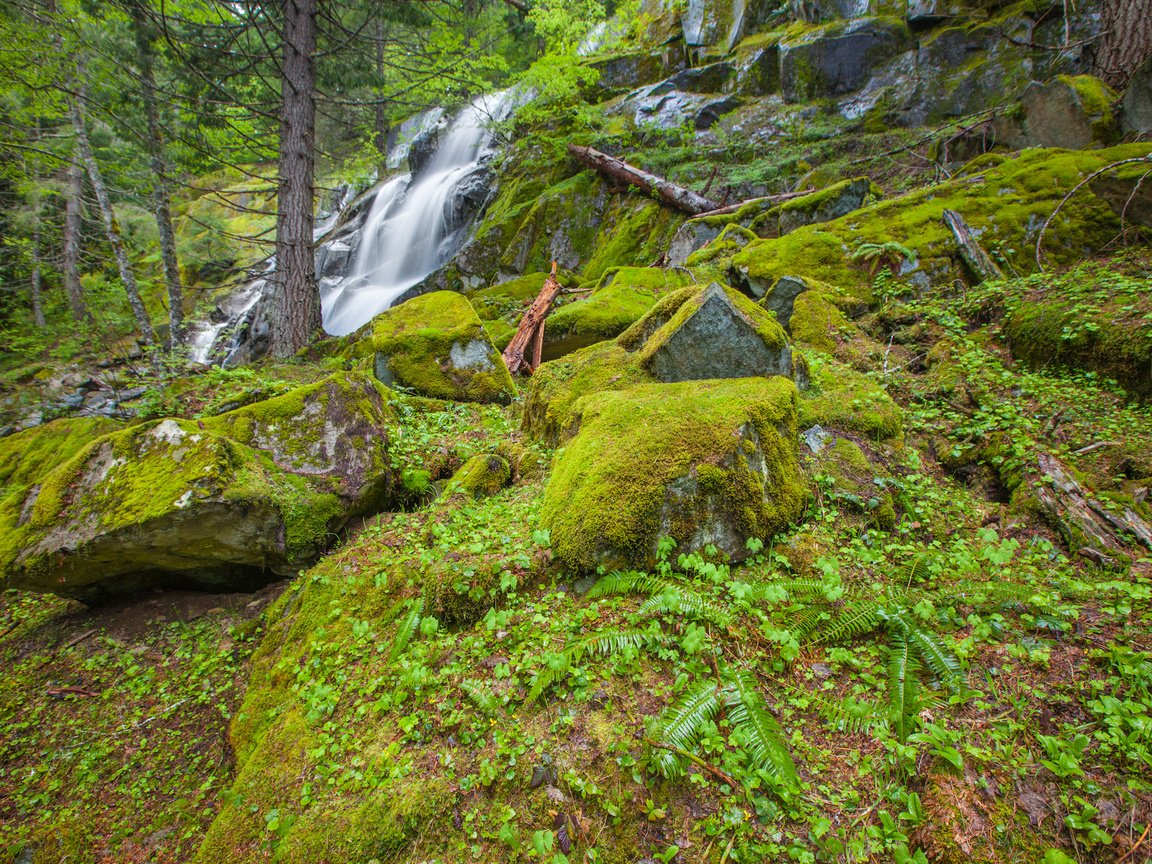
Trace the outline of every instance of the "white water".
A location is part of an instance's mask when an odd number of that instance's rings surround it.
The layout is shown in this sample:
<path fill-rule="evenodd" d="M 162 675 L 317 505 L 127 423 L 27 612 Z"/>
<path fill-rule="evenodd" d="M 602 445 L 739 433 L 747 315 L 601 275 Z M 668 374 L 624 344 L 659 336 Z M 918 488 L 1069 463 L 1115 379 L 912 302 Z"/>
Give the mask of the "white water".
<path fill-rule="evenodd" d="M 439 148 L 414 179 L 409 173 L 383 183 L 362 228 L 359 246 L 345 278 L 335 283 L 321 286 L 323 325 L 328 334 L 343 335 L 352 332 L 389 307 L 396 298 L 449 260 L 458 251 L 462 241 L 458 209 L 460 188 L 493 153 L 489 121 L 503 119 L 513 107 L 510 91 L 480 97 L 459 113 L 441 133 Z"/>

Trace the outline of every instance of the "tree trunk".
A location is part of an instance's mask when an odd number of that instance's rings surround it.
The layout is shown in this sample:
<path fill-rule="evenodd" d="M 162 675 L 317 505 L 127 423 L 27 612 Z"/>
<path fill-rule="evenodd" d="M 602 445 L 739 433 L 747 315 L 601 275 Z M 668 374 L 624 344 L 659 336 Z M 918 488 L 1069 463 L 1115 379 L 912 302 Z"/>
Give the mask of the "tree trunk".
<path fill-rule="evenodd" d="M 169 340 L 171 347 L 179 344 L 183 336 L 183 293 L 170 207 L 164 146 L 155 93 L 156 89 L 153 68 L 152 32 L 138 0 L 129 4 L 139 65 L 141 92 L 147 127 L 146 141 L 151 169 L 154 176 L 153 197 L 169 306 L 170 334 Z"/>
<path fill-rule="evenodd" d="M 375 94 L 376 102 L 374 109 L 375 131 L 375 142 L 379 155 L 382 174 L 387 169 L 388 144 L 387 140 L 389 131 L 385 107 L 381 97 L 383 91 L 379 91 Z M 384 67 L 384 23 L 382 17 L 377 17 L 374 36 L 375 44 L 375 70 L 379 81 L 383 81 Z"/>
<path fill-rule="evenodd" d="M 43 310 L 41 295 L 42 282 L 41 261 L 41 232 L 39 218 L 39 205 L 37 202 L 32 241 L 32 266 L 30 292 L 30 298 L 34 321 L 37 327 L 42 328 L 46 327 L 46 322 Z"/>
<path fill-rule="evenodd" d="M 156 335 L 150 318 L 139 293 L 137 284 L 103 178 L 87 135 L 82 108 L 83 91 L 71 100 L 71 117 L 76 136 L 77 145 L 95 193 L 105 229 L 106 238 L 113 250 L 122 282 L 144 343 L 150 347 L 156 344 Z M 85 74 L 84 62 L 79 61 L 77 80 L 82 81 Z"/>
<path fill-rule="evenodd" d="M 578 161 L 611 178 L 636 187 L 648 194 L 654 195 L 665 204 L 693 215 L 714 211 L 720 208 L 720 204 L 676 184 L 632 166 L 621 160 L 589 147 L 569 144 L 568 151 Z"/>
<path fill-rule="evenodd" d="M 79 259 L 81 243 L 81 200 L 83 192 L 83 168 L 78 146 L 67 172 L 67 183 L 63 232 L 63 278 L 65 291 L 73 318 L 77 323 L 87 320 L 89 316 L 79 275 Z"/>
<path fill-rule="evenodd" d="M 277 357 L 291 356 L 307 344 L 320 323 L 319 297 L 316 283 L 313 242 L 315 88 L 316 0 L 285 0 L 281 106 L 275 284 L 276 288 L 272 326 L 272 351 Z"/>
<path fill-rule="evenodd" d="M 1152 0 L 1104 0 L 1102 11 L 1103 32 L 1096 49 L 1094 62 L 1097 74 L 1110 85 L 1121 90 L 1126 87 L 1136 69 L 1152 56 Z"/>

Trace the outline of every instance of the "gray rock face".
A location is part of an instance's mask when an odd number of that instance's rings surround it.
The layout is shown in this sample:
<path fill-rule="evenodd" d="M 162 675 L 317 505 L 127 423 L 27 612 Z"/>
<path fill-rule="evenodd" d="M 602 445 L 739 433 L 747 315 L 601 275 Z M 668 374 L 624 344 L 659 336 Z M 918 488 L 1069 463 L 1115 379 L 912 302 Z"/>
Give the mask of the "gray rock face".
<path fill-rule="evenodd" d="M 1125 132 L 1144 133 L 1152 132 L 1152 59 L 1142 65 L 1133 76 L 1125 92 L 1122 104 L 1121 122 Z"/>
<path fill-rule="evenodd" d="M 677 231 L 670 244 L 668 252 L 668 266 L 673 267 L 683 266 L 689 256 L 720 235 L 722 228 L 696 220 L 690 220 L 683 223 Z"/>
<path fill-rule="evenodd" d="M 684 65 L 683 51 L 676 53 L 654 52 L 635 52 L 590 60 L 589 66 L 599 72 L 600 76 L 595 88 L 599 93 L 608 93 L 632 89 L 658 80 L 670 70 L 674 70 Z"/>
<path fill-rule="evenodd" d="M 802 226 L 830 221 L 841 217 L 862 207 L 870 194 L 872 182 L 866 177 L 862 177 L 836 184 L 828 189 L 785 204 L 779 216 L 779 234 L 784 235 Z M 806 200 L 811 202 L 805 205 Z"/>
<path fill-rule="evenodd" d="M 765 96 L 779 92 L 780 80 L 779 46 L 774 45 L 754 49 L 741 58 L 737 65 L 734 92 L 742 96 Z"/>
<path fill-rule="evenodd" d="M 785 275 L 780 278 L 767 293 L 761 305 L 766 309 L 774 313 L 778 322 L 783 327 L 788 328 L 794 309 L 794 304 L 797 297 L 809 287 L 801 277 Z"/>
<path fill-rule="evenodd" d="M 880 65 L 908 49 L 911 43 L 906 29 L 884 21 L 866 19 L 851 24 L 841 32 L 830 30 L 826 34 L 800 42 L 781 45 L 781 85 L 784 98 L 789 102 L 801 102 L 826 97 L 846 94 L 861 89 Z"/>
<path fill-rule="evenodd" d="M 419 133 L 412 141 L 409 147 L 408 158 L 409 170 L 414 175 L 419 174 L 422 168 L 434 157 L 439 145 L 439 134 L 440 128 L 437 124 Z"/>
<path fill-rule="evenodd" d="M 781 375 L 790 377 L 792 372 L 791 348 L 783 338 L 769 342 L 754 322 L 738 308 L 722 287 L 713 283 L 703 293 L 696 306 L 686 317 L 656 333 L 646 348 L 646 367 L 657 379 L 665 383 L 699 380 Z"/>
<path fill-rule="evenodd" d="M 677 90 L 689 93 L 717 93 L 722 92 L 735 71 L 733 66 L 725 61 L 683 70 L 654 86 L 653 92 L 665 92 Z"/>
<path fill-rule="evenodd" d="M 1027 87 L 1022 98 L 1022 116 L 999 119 L 996 131 L 999 137 L 1013 148 L 1038 147 L 1080 149 L 1107 142 L 1113 137 L 1116 130 L 1111 107 L 1094 104 L 1098 94 L 1101 101 L 1109 101 L 1116 96 L 1102 83 L 1084 76 L 1094 92 L 1090 97 L 1064 79 L 1057 78 L 1043 83 L 1034 82 Z"/>
<path fill-rule="evenodd" d="M 707 130 L 723 115 L 739 107 L 741 101 L 734 96 L 701 94 L 665 89 L 664 82 L 653 87 L 645 89 L 630 97 L 624 104 L 634 110 L 634 122 L 638 125 L 654 125 L 662 129 L 673 129 L 688 125 L 697 130 Z"/>

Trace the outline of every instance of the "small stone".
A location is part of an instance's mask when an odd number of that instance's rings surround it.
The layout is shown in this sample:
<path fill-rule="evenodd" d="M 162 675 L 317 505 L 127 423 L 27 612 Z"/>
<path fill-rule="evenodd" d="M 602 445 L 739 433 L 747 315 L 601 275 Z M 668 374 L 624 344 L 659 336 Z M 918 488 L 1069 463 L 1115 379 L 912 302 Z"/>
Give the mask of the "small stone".
<path fill-rule="evenodd" d="M 556 804 L 562 804 L 567 802 L 567 796 L 558 788 L 554 786 L 548 786 L 545 791 L 547 799 Z"/>
<path fill-rule="evenodd" d="M 826 447 L 835 440 L 833 435 L 825 430 L 819 425 L 814 425 L 803 432 L 801 436 L 811 452 L 818 454 Z"/>

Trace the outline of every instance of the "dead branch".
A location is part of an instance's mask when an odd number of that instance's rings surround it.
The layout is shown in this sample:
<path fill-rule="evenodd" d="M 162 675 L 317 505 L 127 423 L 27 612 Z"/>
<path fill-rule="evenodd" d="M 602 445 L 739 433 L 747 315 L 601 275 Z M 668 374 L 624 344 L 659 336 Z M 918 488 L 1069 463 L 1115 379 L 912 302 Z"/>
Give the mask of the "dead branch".
<path fill-rule="evenodd" d="M 557 262 L 553 261 L 551 272 L 545 281 L 539 294 L 522 317 L 516 332 L 502 355 L 510 373 L 517 374 L 524 368 L 530 373 L 539 366 L 543 342 L 544 322 L 553 303 L 562 290 L 557 277 Z M 525 354 L 530 345 L 532 352 L 531 359 L 526 361 Z"/>
<path fill-rule="evenodd" d="M 648 194 L 654 195 L 666 205 L 694 215 L 718 209 L 719 204 L 699 194 L 631 165 L 621 160 L 590 147 L 585 147 L 570 143 L 567 150 L 577 161 L 608 177 L 635 187 Z"/>

